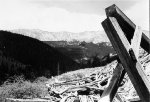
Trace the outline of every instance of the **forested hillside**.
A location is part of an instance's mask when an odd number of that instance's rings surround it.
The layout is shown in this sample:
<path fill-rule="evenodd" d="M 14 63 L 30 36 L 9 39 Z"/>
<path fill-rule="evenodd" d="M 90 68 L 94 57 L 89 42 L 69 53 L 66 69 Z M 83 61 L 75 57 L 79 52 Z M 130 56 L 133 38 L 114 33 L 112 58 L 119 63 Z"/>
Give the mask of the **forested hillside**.
<path fill-rule="evenodd" d="M 61 53 L 52 47 L 36 39 L 21 35 L 5 31 L 0 31 L 0 80 L 2 81 L 6 79 L 11 76 L 16 75 L 21 75 L 21 74 L 25 75 L 26 78 L 33 78 L 39 76 L 52 76 L 71 70 L 75 70 L 79 68 L 79 65 L 74 61 L 72 59 Z"/>

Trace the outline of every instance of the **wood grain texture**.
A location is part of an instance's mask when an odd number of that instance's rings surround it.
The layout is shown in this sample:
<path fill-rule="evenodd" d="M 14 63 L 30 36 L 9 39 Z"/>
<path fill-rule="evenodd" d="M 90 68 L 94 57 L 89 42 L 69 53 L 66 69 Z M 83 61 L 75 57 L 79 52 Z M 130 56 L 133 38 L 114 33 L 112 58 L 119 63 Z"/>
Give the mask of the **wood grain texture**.
<path fill-rule="evenodd" d="M 102 97 L 102 101 L 103 99 L 103 98 L 107 97 L 108 99 L 107 98 L 108 102 L 112 102 L 112 101 L 114 97 L 115 96 L 120 84 L 120 78 L 124 78 L 120 76 L 124 76 L 123 71 L 124 69 L 120 63 L 118 63 L 113 73 L 113 75 L 110 81 L 108 86 L 104 91 L 101 97 Z"/>
<path fill-rule="evenodd" d="M 103 20 L 102 25 L 113 46 L 115 50 L 118 55 L 121 62 L 123 66 L 127 72 L 131 81 L 135 88 L 140 98 L 143 102 L 149 102 L 150 100 L 150 83 L 142 69 L 142 67 L 138 61 L 133 61 L 130 55 L 129 54 L 130 44 L 125 36 L 124 32 L 122 30 L 119 25 L 117 21 L 114 17 L 108 17 L 104 22 Z"/>
<path fill-rule="evenodd" d="M 105 9 L 107 17 L 115 17 L 117 20 L 122 30 L 130 43 L 131 43 L 131 38 L 132 40 L 135 31 L 136 25 L 122 12 L 116 5 L 112 5 Z M 149 53 L 150 53 L 150 39 L 142 32 L 141 47 Z"/>
<path fill-rule="evenodd" d="M 131 39 L 131 46 L 134 51 L 136 57 L 138 60 L 139 55 L 139 51 L 141 40 L 142 35 L 142 31 L 141 27 L 137 26 L 136 27 L 134 34 L 133 39 Z"/>

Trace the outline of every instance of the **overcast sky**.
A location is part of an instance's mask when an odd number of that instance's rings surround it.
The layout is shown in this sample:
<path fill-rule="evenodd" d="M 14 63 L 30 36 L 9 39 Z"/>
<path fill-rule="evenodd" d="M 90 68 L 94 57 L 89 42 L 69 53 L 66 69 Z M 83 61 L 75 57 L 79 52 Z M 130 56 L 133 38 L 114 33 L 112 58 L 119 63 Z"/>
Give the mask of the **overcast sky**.
<path fill-rule="evenodd" d="M 73 32 L 94 31 L 103 30 L 102 25 L 101 27 L 101 22 L 106 18 L 104 9 L 109 6 L 113 4 L 115 4 L 136 24 L 140 26 L 145 30 L 149 30 L 149 0 L 0 0 L 0 29 L 4 30 L 19 29 L 39 29 L 52 32 L 67 31 Z"/>

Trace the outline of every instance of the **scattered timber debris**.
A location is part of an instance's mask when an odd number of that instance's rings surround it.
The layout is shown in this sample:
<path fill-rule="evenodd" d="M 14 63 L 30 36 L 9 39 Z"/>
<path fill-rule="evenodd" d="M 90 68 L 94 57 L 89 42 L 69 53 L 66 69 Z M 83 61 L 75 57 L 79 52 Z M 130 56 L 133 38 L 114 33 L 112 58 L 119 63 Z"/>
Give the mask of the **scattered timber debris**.
<path fill-rule="evenodd" d="M 112 70 L 104 70 L 100 72 L 93 74 L 92 74 L 88 77 L 82 79 L 74 80 L 69 81 L 60 83 L 55 83 L 51 85 L 47 85 L 49 86 L 49 91 L 52 96 L 59 98 L 58 101 L 63 102 L 119 102 L 142 102 L 150 102 L 150 82 L 148 79 L 148 75 L 144 72 L 145 68 L 145 67 L 141 65 L 145 65 L 145 62 L 150 62 L 150 56 L 149 58 L 150 50 L 150 40 L 144 33 L 141 29 L 141 27 L 137 26 L 115 5 L 113 5 L 105 9 L 107 17 L 102 23 L 102 25 L 115 50 L 117 54 L 115 55 L 109 55 L 103 58 L 103 63 L 104 61 L 106 65 L 107 64 L 115 60 L 117 60 L 117 64 L 115 68 L 112 68 Z M 137 91 L 137 95 L 136 97 L 132 97 L 124 98 L 122 96 L 123 91 L 120 89 L 124 88 L 126 88 L 125 84 L 129 84 L 129 86 L 132 85 L 128 82 L 130 82 L 134 85 L 128 90 L 129 94 L 130 92 L 133 88 Z M 146 57 L 145 56 L 143 60 L 139 60 L 139 53 L 140 45 L 147 54 Z M 63 90 L 59 91 L 55 90 L 58 86 Z M 65 89 L 61 88 L 66 85 L 66 86 L 70 86 Z"/>

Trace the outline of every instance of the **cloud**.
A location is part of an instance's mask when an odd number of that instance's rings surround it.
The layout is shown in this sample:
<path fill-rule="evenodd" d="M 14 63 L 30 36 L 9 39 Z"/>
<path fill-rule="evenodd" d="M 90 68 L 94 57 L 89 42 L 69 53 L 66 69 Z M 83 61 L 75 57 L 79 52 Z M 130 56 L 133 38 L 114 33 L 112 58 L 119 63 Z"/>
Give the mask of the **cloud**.
<path fill-rule="evenodd" d="M 45 7 L 41 6 L 41 4 L 35 4 L 35 0 L 0 0 L 0 29 L 6 30 L 17 29 L 39 29 L 48 31 L 52 32 L 67 31 L 74 32 L 93 31 L 103 30 L 102 25 L 101 27 L 101 22 L 106 18 L 105 15 L 93 13 L 85 13 L 78 11 L 80 12 L 71 12 L 71 10 L 70 11 L 64 7 L 53 6 Z M 143 2 L 136 3 L 133 7 L 129 7 L 128 9 L 124 10 L 129 18 L 131 18 L 136 24 L 140 25 L 144 28 L 147 29 L 149 26 L 149 8 L 148 4 L 146 0 L 143 0 Z M 83 5 L 78 6 L 75 8 L 86 9 L 87 9 L 87 11 L 91 9 L 91 6 L 86 5 L 88 6 L 87 7 Z M 98 9 L 100 8 L 93 8 L 90 12 L 94 11 L 94 9 Z M 104 8 L 108 7 L 107 6 L 106 7 L 102 8 L 104 13 Z M 122 5 L 118 7 L 122 9 Z M 47 0 L 43 0 L 44 1 L 49 1 Z M 41 0 L 37 0 L 37 1 L 41 1 Z M 57 0 L 55 1 L 59 1 L 61 0 Z M 93 7 L 95 7 L 94 6 L 92 3 Z M 71 9 L 71 5 L 70 8 Z"/>
<path fill-rule="evenodd" d="M 101 15 L 105 14 L 105 13 L 104 9 L 109 6 L 113 4 L 115 4 L 123 8 L 121 9 L 124 10 L 128 9 L 134 5 L 138 0 L 29 0 L 31 3 L 36 4 L 41 7 L 49 8 L 50 7 L 55 7 L 62 8 L 70 12 L 79 13 L 95 14 Z"/>
<path fill-rule="evenodd" d="M 17 0 L 14 0 L 12 3 L 11 0 L 7 0 L 0 3 L 0 28 L 3 29 L 25 29 L 23 28 L 30 29 L 40 29 L 50 31 L 65 31 L 78 32 L 90 30 L 90 31 L 92 30 L 96 31 L 101 29 L 102 30 L 100 22 L 102 21 L 103 16 L 99 16 L 94 14 L 88 14 L 76 13 L 72 13 L 64 9 L 56 7 L 44 8 L 39 8 L 39 7 L 32 4 L 28 4 L 28 3 Z M 15 1 L 17 2 L 14 2 Z"/>
<path fill-rule="evenodd" d="M 142 27 L 142 29 L 147 30 L 149 30 L 149 8 L 150 10 L 149 5 L 149 0 L 142 0 L 136 4 L 132 7 L 126 11 L 125 12 L 128 17 L 137 25 Z"/>

